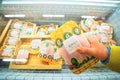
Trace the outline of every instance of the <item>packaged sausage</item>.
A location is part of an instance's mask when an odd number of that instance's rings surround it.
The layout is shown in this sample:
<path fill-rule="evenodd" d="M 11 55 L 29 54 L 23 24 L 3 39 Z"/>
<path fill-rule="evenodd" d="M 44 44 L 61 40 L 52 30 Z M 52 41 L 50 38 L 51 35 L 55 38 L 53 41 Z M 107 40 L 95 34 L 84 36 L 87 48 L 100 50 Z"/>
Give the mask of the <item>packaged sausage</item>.
<path fill-rule="evenodd" d="M 76 23 L 77 22 L 71 21 L 69 21 L 67 22 L 57 29 L 51 33 L 51 37 L 54 42 L 55 40 L 56 45 L 59 49 L 59 53 L 63 56 L 62 57 L 65 61 L 71 71 L 76 74 L 81 74 L 79 73 L 83 72 L 89 68 L 93 67 L 98 61 L 99 60 L 94 57 L 90 55 L 86 54 L 80 54 L 80 53 L 76 51 L 76 48 L 79 46 L 90 47 L 90 45 L 86 37 L 84 36 L 86 35 L 82 35 L 81 32 L 80 28 L 79 27 Z"/>

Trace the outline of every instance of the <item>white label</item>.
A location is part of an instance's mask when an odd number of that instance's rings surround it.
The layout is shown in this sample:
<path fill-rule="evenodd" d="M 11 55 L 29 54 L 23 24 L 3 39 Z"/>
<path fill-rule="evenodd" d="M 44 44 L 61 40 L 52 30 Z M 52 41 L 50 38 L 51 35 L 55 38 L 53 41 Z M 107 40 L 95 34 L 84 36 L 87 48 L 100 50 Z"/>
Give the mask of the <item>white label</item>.
<path fill-rule="evenodd" d="M 75 37 L 77 36 L 73 36 L 68 39 L 64 41 L 63 42 L 64 45 L 68 53 L 70 54 L 76 51 L 76 48 L 79 46 L 81 46 L 80 41 Z"/>
<path fill-rule="evenodd" d="M 59 59 L 60 57 L 59 53 L 54 53 L 54 59 Z"/>
<path fill-rule="evenodd" d="M 105 43 L 109 42 L 108 41 L 107 37 L 102 37 L 101 40 L 101 42 Z"/>
<path fill-rule="evenodd" d="M 102 29 L 106 30 L 110 30 L 110 26 L 102 26 L 101 25 Z"/>

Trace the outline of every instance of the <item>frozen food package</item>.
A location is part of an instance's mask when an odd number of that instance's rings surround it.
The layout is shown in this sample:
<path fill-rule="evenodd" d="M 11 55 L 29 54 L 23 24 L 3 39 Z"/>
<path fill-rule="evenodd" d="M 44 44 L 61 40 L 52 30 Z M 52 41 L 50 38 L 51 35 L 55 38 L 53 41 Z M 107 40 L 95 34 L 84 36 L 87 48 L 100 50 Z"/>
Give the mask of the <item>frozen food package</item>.
<path fill-rule="evenodd" d="M 41 41 L 41 39 L 33 39 L 30 43 L 30 51 L 29 49 L 30 54 L 38 54 L 39 52 Z"/>
<path fill-rule="evenodd" d="M 113 29 L 112 25 L 111 24 L 103 23 L 101 25 L 101 30 L 106 33 L 108 37 L 112 39 Z"/>
<path fill-rule="evenodd" d="M 10 32 L 10 36 L 13 37 L 18 38 L 20 33 L 20 30 L 15 29 L 11 29 Z"/>
<path fill-rule="evenodd" d="M 102 31 L 96 30 L 97 31 L 93 31 L 84 33 L 85 36 L 90 37 L 94 37 L 92 36 L 96 37 L 96 38 L 98 41 L 106 46 L 110 45 L 110 40 L 106 33 Z"/>
<path fill-rule="evenodd" d="M 95 22 L 94 19 L 90 18 L 88 18 L 85 20 L 85 24 L 89 27 L 87 28 L 91 28 L 91 27 L 94 23 Z"/>
<path fill-rule="evenodd" d="M 15 37 L 9 37 L 7 40 L 6 44 L 11 46 L 15 46 L 17 42 L 19 39 Z"/>
<path fill-rule="evenodd" d="M 26 64 L 28 62 L 29 54 L 28 50 L 25 48 L 21 48 L 18 52 L 17 56 L 16 57 L 16 61 L 15 59 L 16 63 L 17 64 Z"/>
<path fill-rule="evenodd" d="M 22 30 L 21 35 L 31 35 L 33 31 L 34 30 L 32 26 L 28 26 L 27 24 L 23 24 L 23 26 Z"/>
<path fill-rule="evenodd" d="M 90 30 L 90 26 L 89 28 L 85 22 L 85 20 L 81 20 L 80 25 L 81 29 L 85 32 L 89 32 Z"/>
<path fill-rule="evenodd" d="M 5 45 L 2 51 L 2 56 L 7 57 L 11 57 L 14 53 L 16 47 L 14 46 L 9 46 Z"/>
<path fill-rule="evenodd" d="M 48 29 L 47 29 L 49 34 L 55 30 L 56 29 L 56 25 L 52 24 L 51 23 L 48 27 Z"/>
<path fill-rule="evenodd" d="M 47 35 L 47 31 L 43 28 L 42 28 L 38 30 L 37 33 L 38 37 L 40 35 Z"/>
<path fill-rule="evenodd" d="M 48 64 L 52 64 L 55 63 L 53 64 L 57 63 L 57 62 L 60 58 L 60 56 L 58 52 L 57 53 L 57 48 L 54 43 L 53 41 L 49 40 L 45 40 L 41 42 L 39 56 L 40 58 L 42 63 L 45 64 L 50 65 Z"/>
<path fill-rule="evenodd" d="M 100 26 L 97 21 L 94 21 L 94 23 L 91 27 L 91 30 L 89 31 L 93 31 L 100 30 Z"/>
<path fill-rule="evenodd" d="M 13 24 L 12 28 L 17 29 L 19 29 L 19 31 L 22 27 L 22 23 L 17 22 L 13 23 Z"/>
<path fill-rule="evenodd" d="M 63 56 L 62 57 L 68 66 L 71 71 L 76 74 L 81 74 L 79 73 L 83 72 L 88 69 L 94 66 L 95 66 L 95 65 L 99 60 L 96 58 L 90 55 L 86 54 L 80 54 L 80 53 L 76 51 L 76 48 L 79 46 L 90 47 L 90 45 L 86 37 L 84 36 L 86 35 L 81 34 L 81 31 L 79 27 L 76 23 L 77 22 L 72 21 L 68 21 L 59 28 L 52 32 L 51 35 L 52 40 L 55 41 L 56 45 L 59 49 L 59 53 Z"/>

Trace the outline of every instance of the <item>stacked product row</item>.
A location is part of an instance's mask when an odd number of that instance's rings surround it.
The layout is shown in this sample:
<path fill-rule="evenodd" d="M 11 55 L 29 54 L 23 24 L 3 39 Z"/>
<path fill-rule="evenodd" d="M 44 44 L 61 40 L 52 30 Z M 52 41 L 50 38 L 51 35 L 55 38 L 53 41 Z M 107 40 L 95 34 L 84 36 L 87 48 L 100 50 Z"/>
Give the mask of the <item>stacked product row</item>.
<path fill-rule="evenodd" d="M 17 19 L 13 19 L 15 20 L 12 20 L 9 26 L 8 32 L 3 44 L 3 46 L 1 48 L 0 55 L 4 58 L 14 58 L 15 64 L 27 64 L 29 60 L 29 56 L 32 54 L 33 55 L 38 55 L 38 56 L 40 60 L 43 64 L 57 64 L 60 58 L 60 56 L 57 51 L 57 49 L 54 44 L 55 43 L 51 41 L 49 37 L 46 38 L 48 39 L 43 39 L 38 36 L 43 36 L 48 35 L 57 28 L 57 26 L 53 24 L 47 25 L 36 26 L 36 24 L 29 22 L 22 21 Z M 24 35 L 24 39 L 23 37 Z M 26 38 L 27 36 L 27 40 Z"/>

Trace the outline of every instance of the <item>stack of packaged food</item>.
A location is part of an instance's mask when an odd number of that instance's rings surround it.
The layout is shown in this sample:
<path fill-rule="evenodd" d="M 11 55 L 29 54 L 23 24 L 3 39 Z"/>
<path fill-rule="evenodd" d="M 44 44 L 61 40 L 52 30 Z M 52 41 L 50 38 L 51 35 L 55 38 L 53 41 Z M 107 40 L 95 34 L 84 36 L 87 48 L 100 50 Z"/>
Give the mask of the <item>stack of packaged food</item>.
<path fill-rule="evenodd" d="M 43 64 L 54 65 L 59 64 L 60 57 L 60 53 L 59 55 L 57 48 L 54 43 L 53 41 L 49 40 L 44 40 L 43 42 L 42 40 L 40 47 L 39 56 Z"/>
<path fill-rule="evenodd" d="M 10 28 L 9 30 L 6 38 L 3 46 L 4 46 L 2 52 L 1 56 L 2 55 L 4 57 L 11 57 L 13 55 L 16 48 L 17 41 L 19 40 L 20 30 L 22 27 L 22 22 L 18 20 L 15 20 L 11 23 Z"/>
<path fill-rule="evenodd" d="M 84 34 L 88 36 L 95 35 L 99 41 L 100 42 L 107 46 L 108 45 L 114 45 L 117 43 L 112 39 L 113 31 L 113 26 L 111 24 L 103 22 L 98 20 L 98 21 L 93 20 L 95 19 L 89 18 L 85 20 L 81 20 L 79 27 L 80 25 L 80 27 L 83 32 L 84 33 L 86 33 Z"/>
<path fill-rule="evenodd" d="M 21 21 L 17 19 L 13 19 L 9 26 L 8 33 L 7 32 L 7 37 L 5 39 L 3 46 L 1 50 L 1 56 L 3 57 L 7 57 L 11 58 L 11 56 L 13 56 L 15 54 L 16 46 L 19 40 L 20 40 L 20 36 L 27 35 L 32 35 L 34 33 L 34 29 L 36 25 L 37 24 L 30 23 L 32 22 L 27 22 Z"/>
<path fill-rule="evenodd" d="M 43 35 L 48 35 L 52 32 L 57 28 L 57 25 L 51 24 L 49 25 L 42 25 L 37 27 L 36 35 L 38 36 Z"/>
<path fill-rule="evenodd" d="M 59 49 L 59 54 L 61 54 L 63 59 L 64 59 L 67 64 L 69 68 L 73 73 L 78 74 L 95 65 L 98 61 L 99 60 L 94 57 L 90 55 L 85 54 L 81 54 L 76 51 L 76 48 L 79 46 L 90 47 L 90 45 L 86 37 L 84 36 L 86 35 L 81 35 L 81 30 L 79 26 L 78 26 L 76 22 L 72 21 L 69 21 L 67 22 L 57 29 L 51 33 L 51 38 L 56 44 L 56 45 Z"/>
<path fill-rule="evenodd" d="M 106 46 L 110 45 L 115 44 L 112 40 L 113 28 L 110 24 L 97 21 L 96 21 L 93 19 L 89 18 L 85 20 L 81 20 L 79 27 L 76 22 L 72 21 L 69 21 L 64 24 L 57 29 L 51 33 L 51 39 L 55 42 L 57 47 L 59 48 L 59 52 L 62 56 L 62 57 L 65 61 L 71 71 L 76 74 L 80 74 L 82 72 L 88 69 L 89 68 L 93 67 L 99 60 L 96 58 L 90 55 L 86 54 L 81 54 L 76 51 L 76 48 L 79 46 L 90 47 L 90 44 L 88 40 L 87 41 L 87 37 L 92 37 L 96 38 L 99 42 L 104 44 Z"/>

